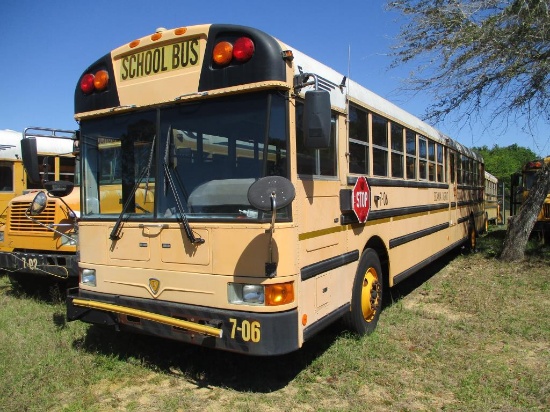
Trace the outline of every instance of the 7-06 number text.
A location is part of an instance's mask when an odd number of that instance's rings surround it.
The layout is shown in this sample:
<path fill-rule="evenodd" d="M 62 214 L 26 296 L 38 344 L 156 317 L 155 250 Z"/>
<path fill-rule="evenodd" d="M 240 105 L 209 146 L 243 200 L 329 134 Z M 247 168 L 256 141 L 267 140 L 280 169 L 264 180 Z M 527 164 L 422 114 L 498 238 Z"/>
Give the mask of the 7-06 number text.
<path fill-rule="evenodd" d="M 238 335 L 245 342 L 251 342 L 256 343 L 260 341 L 261 337 L 261 327 L 260 322 L 254 321 L 242 320 L 239 324 L 239 320 L 234 318 L 230 318 L 229 320 L 232 326 L 231 329 L 231 339 L 235 339 Z"/>

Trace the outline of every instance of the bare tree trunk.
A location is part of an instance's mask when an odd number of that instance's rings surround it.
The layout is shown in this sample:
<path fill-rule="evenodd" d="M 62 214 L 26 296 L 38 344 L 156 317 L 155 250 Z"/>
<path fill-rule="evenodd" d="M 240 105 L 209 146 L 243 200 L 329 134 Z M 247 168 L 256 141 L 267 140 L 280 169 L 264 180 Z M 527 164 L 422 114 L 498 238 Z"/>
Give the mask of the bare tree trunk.
<path fill-rule="evenodd" d="M 547 196 L 550 191 L 550 165 L 544 165 L 539 173 L 535 184 L 530 191 L 526 200 L 515 217 L 509 221 L 509 225 L 507 231 L 504 241 L 503 249 L 500 258 L 504 261 L 516 261 L 523 260 L 525 255 L 525 249 L 531 232 L 536 222 L 537 217 Z"/>

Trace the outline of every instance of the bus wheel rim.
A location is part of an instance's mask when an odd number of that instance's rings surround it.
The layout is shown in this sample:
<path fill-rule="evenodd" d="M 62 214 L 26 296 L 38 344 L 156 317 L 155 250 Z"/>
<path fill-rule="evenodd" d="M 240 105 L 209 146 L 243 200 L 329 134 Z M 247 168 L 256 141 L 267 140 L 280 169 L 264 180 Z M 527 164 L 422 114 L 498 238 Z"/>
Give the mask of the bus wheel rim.
<path fill-rule="evenodd" d="M 366 272 L 363 280 L 361 302 L 363 318 L 368 322 L 372 321 L 374 318 L 378 309 L 380 297 L 380 285 L 377 271 L 371 267 Z"/>

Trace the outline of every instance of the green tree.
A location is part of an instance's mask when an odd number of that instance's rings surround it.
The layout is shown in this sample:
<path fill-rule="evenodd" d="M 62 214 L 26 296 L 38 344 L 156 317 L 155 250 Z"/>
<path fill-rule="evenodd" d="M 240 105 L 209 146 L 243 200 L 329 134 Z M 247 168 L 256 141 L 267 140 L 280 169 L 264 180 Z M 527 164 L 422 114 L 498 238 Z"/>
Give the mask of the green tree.
<path fill-rule="evenodd" d="M 427 111 L 426 120 L 441 121 L 450 113 L 458 114 L 460 119 L 470 121 L 488 110 L 492 122 L 523 122 L 526 127 L 540 119 L 550 123 L 550 4 L 549 0 L 389 0 L 387 7 L 402 13 L 406 20 L 398 37 L 392 66 L 416 63 L 418 68 L 411 73 L 408 85 L 412 90 L 428 92 L 434 97 L 434 103 Z M 527 241 L 550 185 L 550 167 L 541 170 L 536 189 L 532 190 L 526 203 L 533 207 L 523 207 L 508 228 L 501 258 L 505 260 L 523 260 Z"/>
<path fill-rule="evenodd" d="M 511 175 L 516 172 L 519 172 L 524 164 L 529 161 L 536 159 L 537 155 L 530 149 L 514 144 L 506 147 L 494 146 L 490 149 L 486 146 L 478 147 L 474 147 L 473 150 L 480 154 L 483 158 L 485 163 L 485 170 L 498 178 L 499 182 L 504 183 L 509 190 L 511 183 Z"/>

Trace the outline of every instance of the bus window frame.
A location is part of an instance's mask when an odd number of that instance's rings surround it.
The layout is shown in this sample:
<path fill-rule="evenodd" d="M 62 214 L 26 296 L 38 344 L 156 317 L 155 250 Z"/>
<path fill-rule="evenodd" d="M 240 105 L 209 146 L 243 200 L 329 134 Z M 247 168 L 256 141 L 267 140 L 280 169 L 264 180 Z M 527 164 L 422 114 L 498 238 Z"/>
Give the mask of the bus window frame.
<path fill-rule="evenodd" d="M 331 110 L 331 131 L 329 147 L 318 149 L 305 147 L 301 120 L 303 115 L 304 101 L 298 99 L 295 106 L 296 126 L 295 130 L 296 148 L 296 162 L 298 178 L 302 180 L 338 180 L 339 176 L 338 130 L 338 117 L 337 113 Z M 311 159 L 312 163 L 311 168 L 307 169 L 303 162 L 305 159 Z M 322 172 L 325 170 L 329 170 L 333 169 L 334 174 L 326 174 Z M 328 168 L 323 166 L 332 163 Z M 323 159 L 328 159 L 325 163 Z M 298 110 L 302 110 L 301 114 Z"/>

